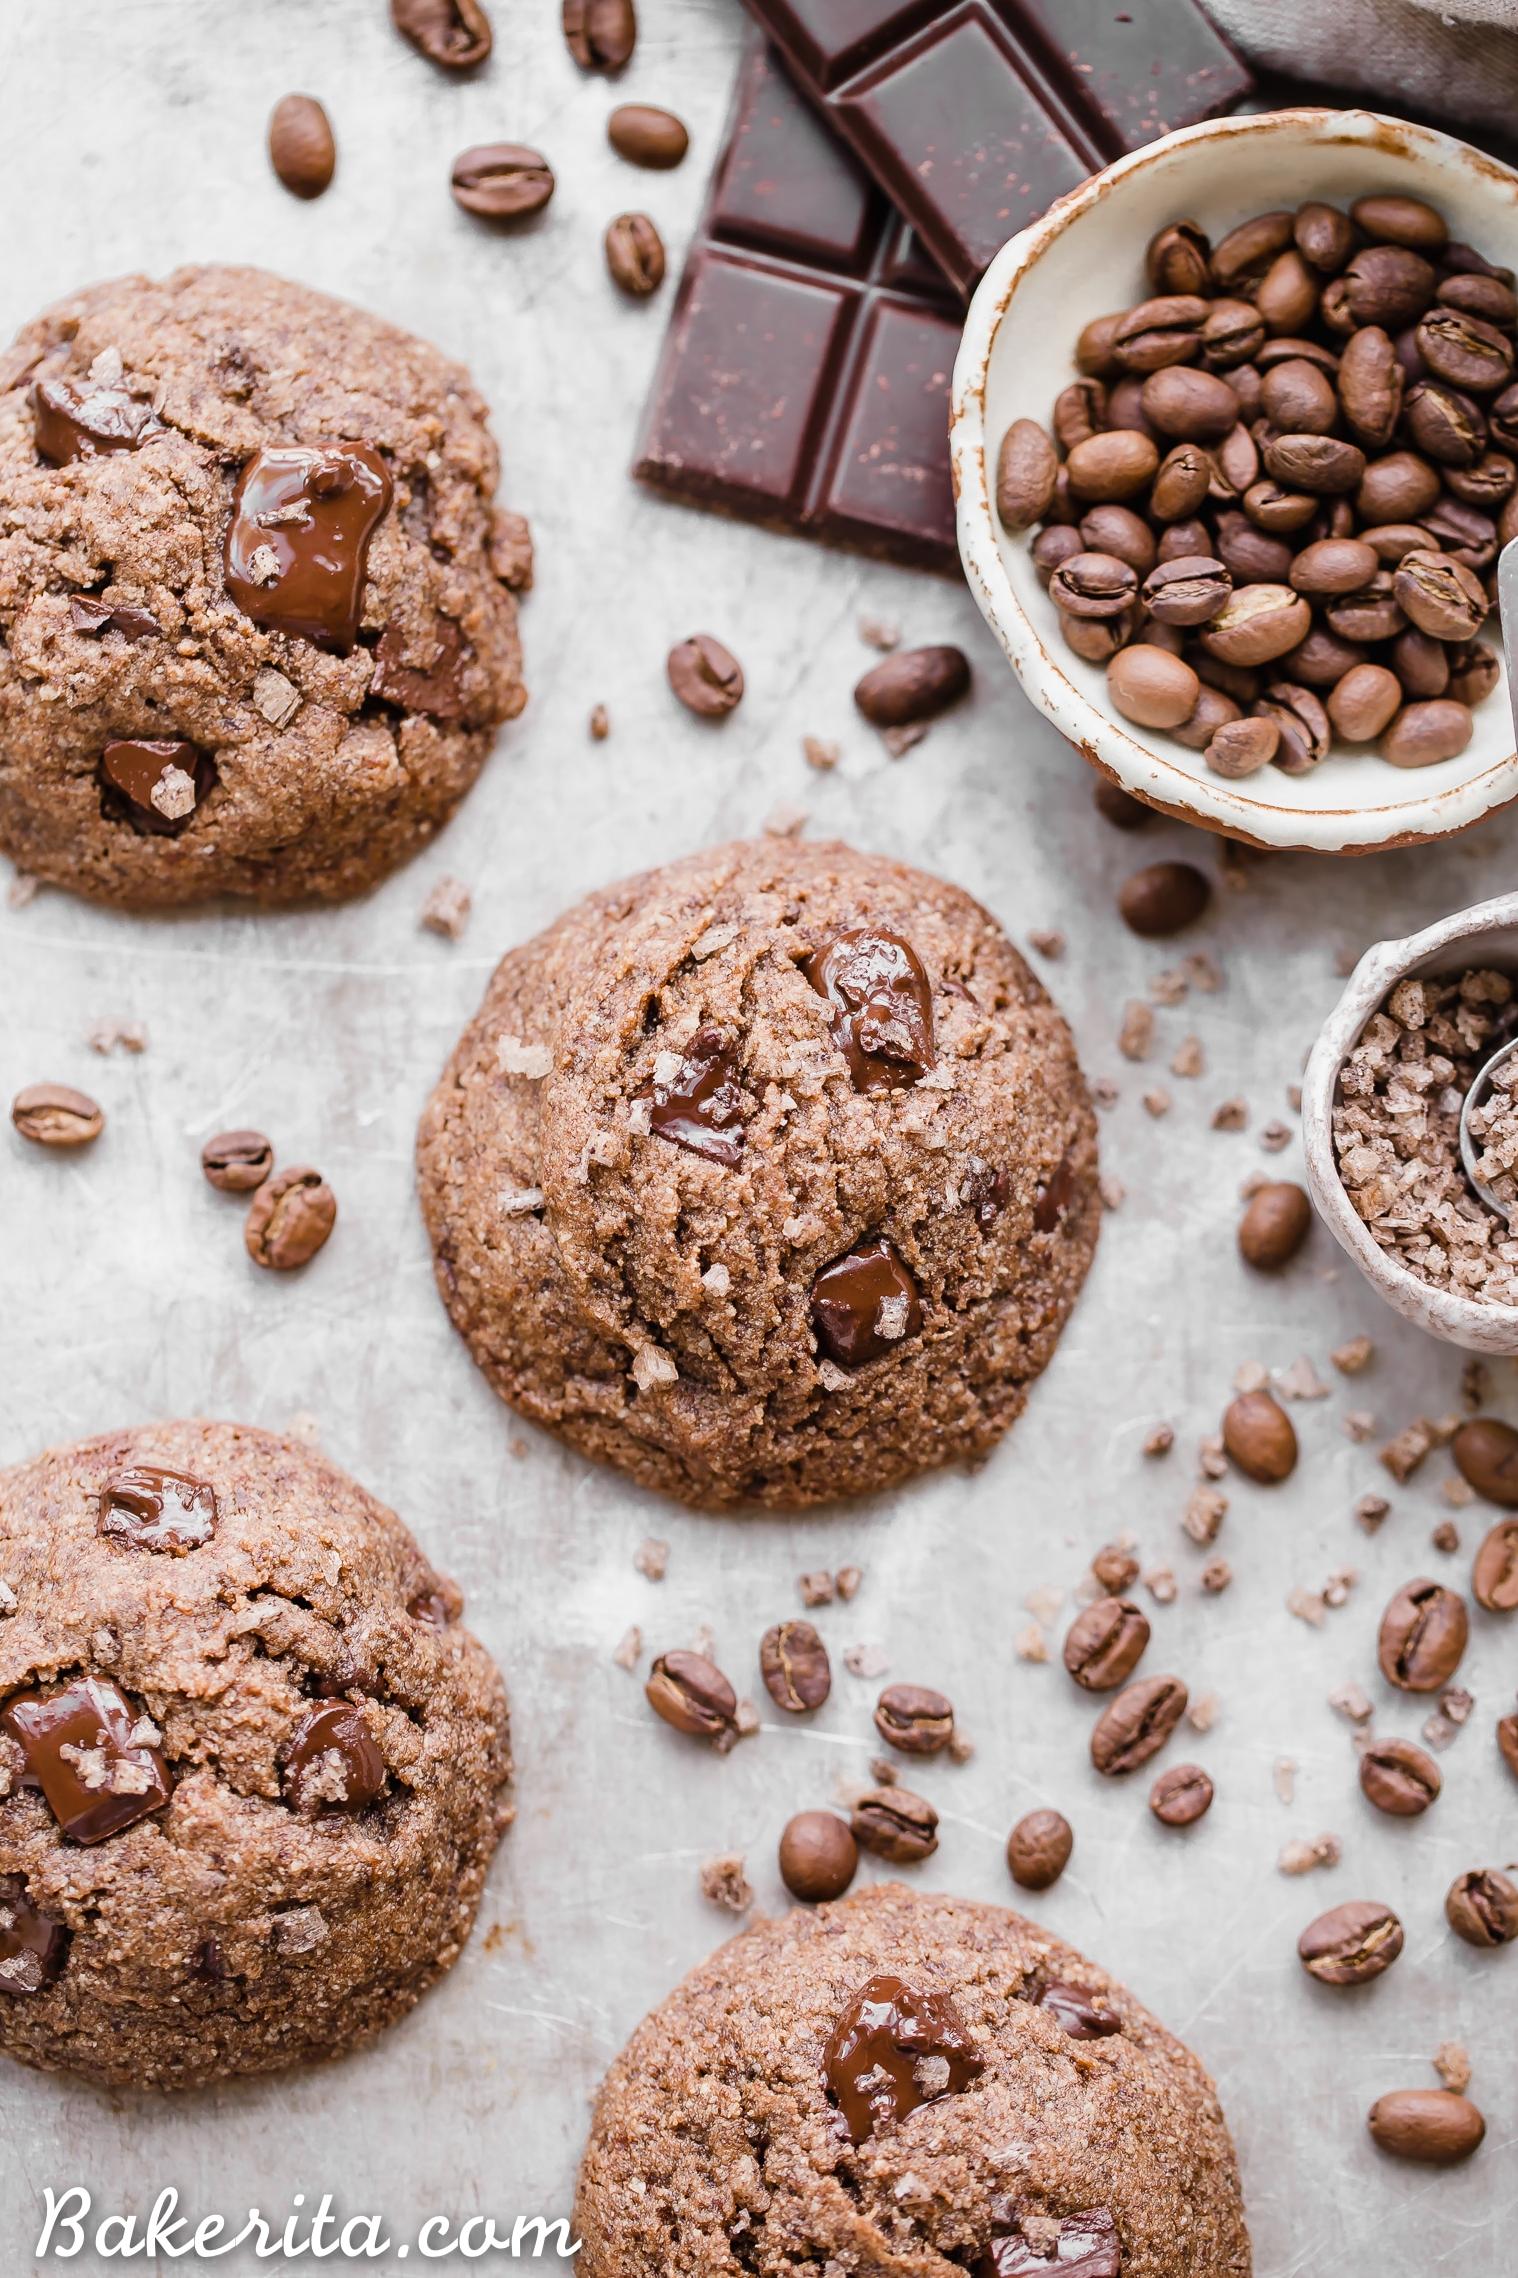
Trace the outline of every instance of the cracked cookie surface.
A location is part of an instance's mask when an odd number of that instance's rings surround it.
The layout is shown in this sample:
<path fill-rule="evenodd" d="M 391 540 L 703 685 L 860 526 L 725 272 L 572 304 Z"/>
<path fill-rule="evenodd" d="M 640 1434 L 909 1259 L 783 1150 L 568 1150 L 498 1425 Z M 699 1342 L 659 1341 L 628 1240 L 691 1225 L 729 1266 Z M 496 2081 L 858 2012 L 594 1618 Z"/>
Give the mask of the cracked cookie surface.
<path fill-rule="evenodd" d="M 1094 1120 L 1067 1025 L 994 919 L 965 893 L 919 870 L 837 845 L 767 840 L 707 851 L 607 890 L 504 959 L 423 1116 L 419 1180 L 441 1294 L 476 1360 L 504 1398 L 584 1451 L 692 1504 L 796 1507 L 891 1484 L 932 1466 L 984 1455 L 1011 1423 L 1053 1351 L 1092 1258 L 1099 1214 Z"/>
<path fill-rule="evenodd" d="M 155 281 L 133 276 L 82 290 L 35 319 L 0 357 L 0 845 L 23 872 L 117 906 L 148 909 L 233 894 L 266 905 L 335 900 L 365 891 L 426 843 L 471 786 L 499 725 L 524 705 L 515 595 L 532 575 L 527 525 L 493 504 L 499 461 L 484 405 L 467 373 L 428 344 L 349 304 L 252 268 L 197 267 Z"/>
<path fill-rule="evenodd" d="M 457 1957 L 473 1923 L 491 1856 L 512 1815 L 508 1708 L 499 1672 L 459 1619 L 459 1591 L 436 1574 L 401 1521 L 318 1454 L 262 1432 L 227 1424 L 178 1422 L 111 1434 L 0 1472 L 0 2052 L 107 2084 L 180 2088 L 338 2054 L 402 2015 Z"/>

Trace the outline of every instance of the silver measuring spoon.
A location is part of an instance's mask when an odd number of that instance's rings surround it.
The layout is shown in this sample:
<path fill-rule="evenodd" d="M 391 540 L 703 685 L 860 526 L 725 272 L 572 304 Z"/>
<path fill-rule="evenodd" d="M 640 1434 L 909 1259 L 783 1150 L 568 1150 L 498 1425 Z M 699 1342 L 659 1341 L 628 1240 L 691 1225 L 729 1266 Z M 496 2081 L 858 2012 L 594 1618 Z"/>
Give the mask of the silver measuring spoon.
<path fill-rule="evenodd" d="M 1478 1071 L 1462 1103 L 1459 1138 L 1462 1166 L 1475 1193 L 1488 1208 L 1511 1223 L 1518 1219 L 1518 1201 L 1504 1204 L 1477 1173 L 1478 1145 L 1470 1125 L 1471 1114 L 1490 1096 L 1494 1074 L 1518 1053 L 1518 1036 L 1496 1049 Z M 1504 547 L 1498 562 L 1498 602 L 1505 654 L 1509 662 L 1509 693 L 1514 713 L 1515 736 L 1518 736 L 1518 619 L 1518 538 Z"/>

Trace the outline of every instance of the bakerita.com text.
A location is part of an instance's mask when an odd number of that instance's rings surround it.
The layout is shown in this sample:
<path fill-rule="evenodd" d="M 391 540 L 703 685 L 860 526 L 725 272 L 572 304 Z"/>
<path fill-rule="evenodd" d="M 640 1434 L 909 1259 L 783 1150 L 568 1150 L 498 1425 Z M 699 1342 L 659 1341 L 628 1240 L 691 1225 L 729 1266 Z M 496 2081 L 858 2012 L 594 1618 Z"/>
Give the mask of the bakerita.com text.
<path fill-rule="evenodd" d="M 328 2193 L 307 2213 L 305 2193 L 295 2194 L 283 2219 L 250 2207 L 241 2218 L 212 2213 L 196 2217 L 179 2213 L 179 2194 L 172 2186 L 162 2189 L 145 2215 L 98 2211 L 88 2190 L 75 2185 L 59 2192 L 45 2186 L 42 2228 L 34 2251 L 38 2260 L 69 2261 L 89 2248 L 102 2260 L 176 2261 L 191 2256 L 206 2262 L 238 2252 L 268 2259 L 344 2257 L 349 2260 L 442 2261 L 452 2257 L 471 2263 L 498 2256 L 520 2261 L 568 2261 L 580 2251 L 566 2220 L 533 2216 L 501 2217 L 478 2214 L 461 2219 L 439 2214 L 424 2218 L 411 2238 L 393 2236 L 383 2215 L 338 2214 Z"/>

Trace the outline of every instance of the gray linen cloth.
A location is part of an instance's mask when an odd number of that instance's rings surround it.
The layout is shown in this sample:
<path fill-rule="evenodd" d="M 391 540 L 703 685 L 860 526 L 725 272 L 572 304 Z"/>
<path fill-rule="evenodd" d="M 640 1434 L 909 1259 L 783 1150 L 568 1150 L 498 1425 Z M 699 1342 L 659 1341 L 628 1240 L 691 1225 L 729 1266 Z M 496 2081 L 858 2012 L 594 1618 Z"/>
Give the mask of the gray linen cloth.
<path fill-rule="evenodd" d="M 1249 58 L 1260 65 L 1319 80 L 1387 109 L 1408 108 L 1437 117 L 1455 132 L 1478 125 L 1518 136 L 1518 0 L 1203 0 L 1211 15 Z"/>

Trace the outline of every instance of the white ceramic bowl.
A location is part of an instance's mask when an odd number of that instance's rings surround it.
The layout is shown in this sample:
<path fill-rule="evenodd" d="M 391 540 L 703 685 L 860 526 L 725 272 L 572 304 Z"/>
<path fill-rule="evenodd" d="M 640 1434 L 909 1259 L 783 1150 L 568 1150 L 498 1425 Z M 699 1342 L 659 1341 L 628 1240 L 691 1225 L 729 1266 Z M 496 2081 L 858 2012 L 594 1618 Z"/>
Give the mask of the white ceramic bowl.
<path fill-rule="evenodd" d="M 1518 973 L 1518 894 L 1509 894 L 1455 913 L 1412 937 L 1376 944 L 1362 957 L 1316 1041 L 1303 1080 L 1303 1137 L 1308 1186 L 1321 1217 L 1369 1283 L 1398 1313 L 1442 1339 L 1477 1353 L 1518 1355 L 1518 1309 L 1462 1298 L 1426 1283 L 1395 1262 L 1372 1238 L 1351 1204 L 1338 1173 L 1333 1147 L 1331 1121 L 1343 1062 L 1372 1016 L 1400 978 L 1456 973 L 1483 964 Z"/>
<path fill-rule="evenodd" d="M 1446 214 L 1453 235 L 1508 263 L 1518 251 L 1518 175 L 1485 154 L 1434 130 L 1363 111 L 1296 110 L 1224 119 L 1172 134 L 1097 175 L 1001 249 L 975 294 L 955 367 L 951 431 L 960 549 L 969 584 L 1029 697 L 1088 758 L 1141 800 L 1186 820 L 1262 846 L 1350 854 L 1449 835 L 1518 796 L 1518 758 L 1505 682 L 1476 710 L 1474 738 L 1463 755 L 1420 771 L 1398 770 L 1375 755 L 1336 752 L 1309 775 L 1292 778 L 1273 766 L 1239 782 L 1210 774 L 1200 753 L 1122 720 L 1109 705 L 1103 670 L 1078 660 L 1060 639 L 1057 610 L 1035 576 L 1029 536 L 1003 533 L 992 504 L 996 452 L 1005 430 L 1017 416 L 1048 422 L 1056 395 L 1074 376 L 1074 339 L 1086 320 L 1145 298 L 1144 251 L 1153 233 L 1173 219 L 1190 216 L 1215 239 L 1253 213 L 1318 197 L 1342 205 L 1367 192 L 1396 190 L 1423 196 Z"/>

